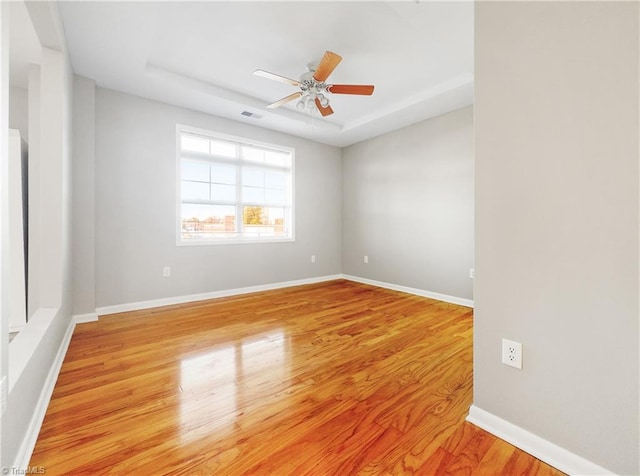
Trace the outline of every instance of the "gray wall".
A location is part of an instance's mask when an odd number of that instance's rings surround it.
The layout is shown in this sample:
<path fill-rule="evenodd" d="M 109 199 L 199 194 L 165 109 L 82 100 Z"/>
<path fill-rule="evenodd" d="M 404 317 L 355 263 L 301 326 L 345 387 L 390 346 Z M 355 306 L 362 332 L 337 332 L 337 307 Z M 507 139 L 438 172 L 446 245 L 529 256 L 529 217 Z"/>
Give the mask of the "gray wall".
<path fill-rule="evenodd" d="M 72 261 L 73 270 L 72 281 L 73 315 L 95 313 L 95 155 L 95 83 L 89 79 L 76 76 L 74 84 L 74 118 L 73 191 L 73 214 L 72 231 L 74 246 Z"/>
<path fill-rule="evenodd" d="M 343 273 L 466 299 L 473 299 L 472 281 L 468 276 L 473 263 L 473 109 L 468 107 L 344 148 L 343 156 Z M 368 255 L 369 263 L 364 264 L 363 255 Z"/>
<path fill-rule="evenodd" d="M 475 100 L 476 254 L 474 357 L 474 405 L 619 474 L 639 474 L 639 311 L 638 307 L 639 237 L 639 98 L 638 3 L 597 2 L 480 2 L 476 4 L 475 38 L 476 52 Z M 502 337 L 524 343 L 524 368 L 520 371 L 500 364 Z"/>
<path fill-rule="evenodd" d="M 112 91 L 98 88 L 95 97 L 96 122 L 95 169 L 96 303 L 98 307 L 336 274 L 341 273 L 341 149 L 237 122 L 167 105 Z M 288 243 L 245 244 L 177 247 L 175 241 L 176 199 L 176 167 L 175 144 L 176 122 L 183 124 L 295 148 L 295 209 L 296 241 Z M 171 278 L 162 278 L 163 266 L 171 266 Z M 316 255 L 316 263 L 311 264 L 311 254 Z M 77 312 L 93 312 L 88 307 Z"/>

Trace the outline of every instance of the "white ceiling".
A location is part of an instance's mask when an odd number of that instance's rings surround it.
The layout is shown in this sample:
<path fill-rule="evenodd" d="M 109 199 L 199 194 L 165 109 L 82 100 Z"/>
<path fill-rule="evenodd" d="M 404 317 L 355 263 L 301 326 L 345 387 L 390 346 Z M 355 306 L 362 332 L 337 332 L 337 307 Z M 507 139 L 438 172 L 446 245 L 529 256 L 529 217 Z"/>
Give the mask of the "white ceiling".
<path fill-rule="evenodd" d="M 336 146 L 345 146 L 473 103 L 473 2 L 230 2 L 65 2 L 58 3 L 75 73 L 94 79 L 101 86 L 308 138 Z M 265 109 L 266 105 L 296 91 L 295 87 L 252 75 L 254 69 L 262 69 L 295 79 L 305 71 L 307 63 L 318 62 L 326 49 L 342 55 L 343 60 L 330 77 L 329 83 L 375 84 L 374 96 L 331 95 L 331 105 L 336 113 L 326 118 L 297 111 L 294 101 L 279 109 Z M 245 110 L 260 116 L 247 118 L 240 114 Z"/>

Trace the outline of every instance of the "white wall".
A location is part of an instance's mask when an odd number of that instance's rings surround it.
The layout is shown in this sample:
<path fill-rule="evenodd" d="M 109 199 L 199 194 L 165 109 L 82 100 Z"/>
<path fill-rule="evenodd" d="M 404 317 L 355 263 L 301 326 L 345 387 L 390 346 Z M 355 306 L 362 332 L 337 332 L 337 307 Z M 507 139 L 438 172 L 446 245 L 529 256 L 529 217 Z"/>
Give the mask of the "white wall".
<path fill-rule="evenodd" d="M 344 148 L 343 155 L 343 273 L 355 276 L 464 299 L 473 299 L 472 281 L 468 275 L 473 263 L 473 109 L 468 107 Z M 364 264 L 363 255 L 368 255 L 369 263 Z"/>
<path fill-rule="evenodd" d="M 256 127 L 104 89 L 98 87 L 95 98 L 95 206 L 96 306 L 99 307 L 336 274 L 341 272 L 341 149 Z M 176 211 L 176 177 L 175 132 L 177 123 L 295 148 L 295 242 L 177 247 L 175 243 Z M 171 266 L 171 278 L 162 277 L 163 266 Z M 75 312 L 92 312 L 86 303 Z M 312 264 L 309 257 L 316 254 L 317 262 Z"/>
<path fill-rule="evenodd" d="M 71 146 L 64 143 L 65 137 L 64 111 L 66 98 L 62 93 L 66 85 L 62 53 L 48 48 L 42 48 L 40 95 L 41 119 L 40 137 L 41 151 L 39 186 L 40 192 L 40 221 L 42 232 L 39 237 L 41 251 L 40 270 L 40 302 L 42 307 L 60 307 L 62 300 L 62 281 L 65 264 L 63 258 L 64 223 L 63 219 L 65 195 L 63 187 L 66 166 L 64 162 L 67 158 L 65 148 Z M 45 120 L 50 117 L 53 121 Z"/>
<path fill-rule="evenodd" d="M 29 219 L 28 268 L 28 297 L 27 310 L 29 319 L 35 313 L 40 306 L 40 241 L 38 237 L 42 236 L 40 217 L 41 213 L 39 180 L 40 174 L 40 124 L 41 120 L 40 113 L 40 67 L 36 65 L 30 65 L 28 76 L 28 128 L 31 134 L 28 149 L 29 200 Z"/>
<path fill-rule="evenodd" d="M 17 87 L 11 86 L 9 92 L 9 128 L 19 130 L 22 138 L 28 142 L 28 92 L 26 88 Z"/>
<path fill-rule="evenodd" d="M 59 51 L 43 48 L 40 82 L 41 86 L 40 95 L 41 100 L 40 116 L 43 124 L 49 125 L 46 132 L 42 129 L 39 140 L 42 147 L 40 176 L 30 177 L 30 187 L 38 188 L 43 221 L 40 234 L 34 234 L 30 228 L 30 241 L 39 242 L 41 251 L 40 282 L 40 307 L 20 333 L 10 344 L 9 361 L 9 387 L 10 391 L 7 411 L 3 417 L 1 466 L 11 467 L 29 451 L 29 433 L 33 428 L 33 419 L 39 416 L 42 392 L 48 390 L 45 384 L 71 321 L 70 302 L 70 207 L 71 185 L 70 179 L 71 137 L 72 74 L 66 54 Z M 34 137 L 33 130 L 29 137 Z"/>
<path fill-rule="evenodd" d="M 9 266 L 11 270 L 10 285 L 11 294 L 9 298 L 10 302 L 9 316 L 10 322 L 10 332 L 17 332 L 27 323 L 26 302 L 26 269 L 25 265 L 28 230 L 25 226 L 25 203 L 28 207 L 27 185 L 27 146 L 19 130 L 9 129 L 9 221 L 8 225 L 9 253 Z"/>
<path fill-rule="evenodd" d="M 621 474 L 639 474 L 639 310 L 638 306 L 639 240 L 639 3 L 609 2 L 476 2 L 475 117 L 476 254 L 474 356 L 474 405 L 606 469 Z M 520 371 L 500 364 L 501 338 L 518 341 L 524 344 L 524 368 Z"/>
<path fill-rule="evenodd" d="M 8 2 L 0 2 L 0 233 L 0 379 L 3 383 L 2 397 L 6 396 L 8 380 L 9 347 L 8 343 L 9 325 L 10 268 L 8 264 L 10 262 L 8 233 L 9 225 L 9 135 L 8 127 L 9 123 L 9 8 Z M 2 450 L 5 444 L 5 436 L 6 428 L 4 415 L 0 413 L 0 467 L 3 463 Z"/>
<path fill-rule="evenodd" d="M 48 47 L 42 47 L 41 69 L 32 68 L 29 75 L 29 107 L 28 132 L 31 145 L 30 156 L 36 158 L 36 164 L 30 163 L 29 185 L 31 208 L 37 212 L 29 218 L 39 223 L 29 229 L 30 246 L 35 243 L 39 251 L 33 272 L 38 275 L 37 298 L 29 303 L 38 305 L 27 324 L 9 345 L 6 373 L 9 385 L 8 409 L 0 422 L 1 445 L 0 450 L 0 466 L 8 468 L 24 468 L 27 464 L 48 399 L 63 356 L 65 338 L 69 338 L 72 325 L 70 309 L 71 241 L 70 231 L 71 215 L 71 172 L 73 75 L 65 47 L 55 2 L 27 2 L 27 8 L 42 42 L 46 36 Z M 5 322 L 9 316 L 2 312 L 2 342 L 7 342 Z M 33 143 L 39 152 L 33 156 Z M 4 56 L 6 45 L 0 42 Z"/>

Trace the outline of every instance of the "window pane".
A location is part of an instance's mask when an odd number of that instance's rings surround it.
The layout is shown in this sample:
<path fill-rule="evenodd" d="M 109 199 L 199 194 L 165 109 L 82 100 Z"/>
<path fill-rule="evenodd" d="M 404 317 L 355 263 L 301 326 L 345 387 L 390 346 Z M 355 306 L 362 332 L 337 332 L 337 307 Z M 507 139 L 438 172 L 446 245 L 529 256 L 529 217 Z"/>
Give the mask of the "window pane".
<path fill-rule="evenodd" d="M 242 155 L 245 160 L 259 162 L 264 162 L 264 151 L 260 149 L 250 148 L 252 147 L 242 146 Z"/>
<path fill-rule="evenodd" d="M 267 151 L 265 154 L 265 161 L 267 164 L 281 166 L 290 166 L 290 153 L 285 153 L 273 151 Z"/>
<path fill-rule="evenodd" d="M 284 172 L 265 172 L 265 185 L 267 188 L 278 189 L 284 190 L 286 185 L 286 176 Z"/>
<path fill-rule="evenodd" d="M 236 186 L 232 185 L 211 184 L 211 200 L 218 201 L 230 201 L 234 202 L 236 199 Z"/>
<path fill-rule="evenodd" d="M 262 237 L 266 238 L 273 237 L 283 237 L 288 236 L 288 230 L 285 224 L 286 212 L 286 208 L 249 207 L 245 207 L 243 217 L 244 226 L 243 231 L 243 237 L 256 238 Z"/>
<path fill-rule="evenodd" d="M 285 202 L 286 197 L 285 192 L 282 190 L 269 189 L 265 189 L 265 203 L 276 205 L 286 205 L 286 200 Z"/>
<path fill-rule="evenodd" d="M 242 177 L 242 184 L 246 186 L 259 187 L 264 187 L 265 183 L 265 172 L 258 169 L 250 168 L 243 168 Z"/>
<path fill-rule="evenodd" d="M 181 146 L 182 150 L 188 151 L 192 151 L 205 153 L 209 154 L 209 141 L 205 139 L 182 134 L 181 139 Z"/>
<path fill-rule="evenodd" d="M 216 183 L 229 184 L 235 185 L 236 181 L 236 167 L 231 166 L 215 165 L 211 165 L 212 177 L 212 182 Z"/>
<path fill-rule="evenodd" d="M 254 203 L 261 204 L 265 202 L 264 188 L 250 187 L 243 187 L 242 192 L 243 196 L 242 197 L 243 202 Z"/>
<path fill-rule="evenodd" d="M 227 157 L 236 157 L 236 145 L 232 143 L 220 142 L 211 140 L 211 154 L 216 155 Z"/>
<path fill-rule="evenodd" d="M 196 182 L 183 180 L 181 190 L 181 196 L 183 200 L 209 200 L 209 183 Z"/>
<path fill-rule="evenodd" d="M 181 172 L 183 180 L 199 181 L 204 182 L 209 182 L 209 171 L 210 165 L 204 162 L 194 161 L 182 159 L 181 164 Z"/>
<path fill-rule="evenodd" d="M 266 223 L 276 224 L 280 221 L 284 220 L 286 216 L 287 209 L 283 207 L 265 207 L 264 212 L 266 216 Z"/>
<path fill-rule="evenodd" d="M 287 221 L 288 209 L 283 207 L 271 207 L 265 209 L 266 219 L 267 223 L 271 224 L 273 228 L 273 237 L 283 237 L 289 235 L 289 226 L 287 225 Z"/>
<path fill-rule="evenodd" d="M 192 240 L 207 239 L 231 236 L 236 235 L 235 226 L 235 206 L 230 206 L 182 204 L 181 231 L 182 239 Z"/>

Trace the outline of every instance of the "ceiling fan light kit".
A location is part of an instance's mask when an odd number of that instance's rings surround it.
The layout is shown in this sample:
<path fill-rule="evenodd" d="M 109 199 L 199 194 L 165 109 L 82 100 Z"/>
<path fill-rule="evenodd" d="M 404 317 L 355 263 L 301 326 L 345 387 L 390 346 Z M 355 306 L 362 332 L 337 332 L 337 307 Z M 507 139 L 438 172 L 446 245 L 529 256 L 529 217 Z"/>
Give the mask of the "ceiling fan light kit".
<path fill-rule="evenodd" d="M 317 109 L 323 117 L 333 113 L 327 93 L 340 94 L 371 95 L 375 89 L 373 85 L 337 85 L 325 83 L 328 77 L 342 60 L 342 56 L 327 50 L 318 65 L 309 64 L 307 72 L 303 73 L 298 81 L 262 70 L 256 70 L 253 74 L 263 77 L 299 87 L 299 91 L 268 105 L 267 108 L 276 108 L 296 99 L 299 99 L 296 106 L 300 111 Z"/>

